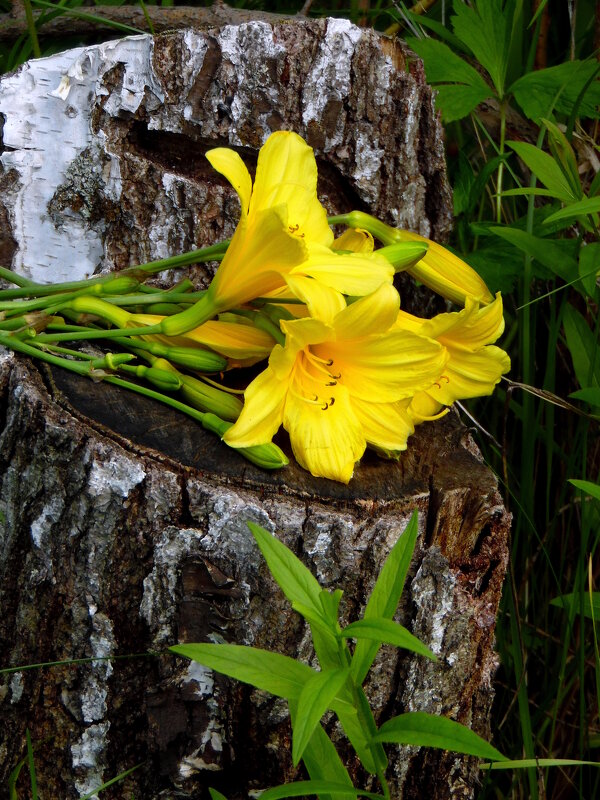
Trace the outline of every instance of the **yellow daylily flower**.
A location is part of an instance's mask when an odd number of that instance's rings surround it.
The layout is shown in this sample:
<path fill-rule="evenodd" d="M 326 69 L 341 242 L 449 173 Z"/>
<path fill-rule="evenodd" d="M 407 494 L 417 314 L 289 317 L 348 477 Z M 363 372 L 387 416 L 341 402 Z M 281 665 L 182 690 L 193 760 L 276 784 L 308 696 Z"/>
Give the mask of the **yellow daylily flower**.
<path fill-rule="evenodd" d="M 227 148 L 210 150 L 206 155 L 212 166 L 230 182 L 238 194 L 241 206 L 240 221 L 206 295 L 192 308 L 165 320 L 162 331 L 169 335 L 178 335 L 227 310 L 264 296 L 287 284 L 290 290 L 310 306 L 315 298 L 322 303 L 326 295 L 332 310 L 336 305 L 331 294 L 363 295 L 373 292 L 382 282 L 392 282 L 394 269 L 382 255 L 359 252 L 340 254 L 332 252 L 333 234 L 327 222 L 327 215 L 317 196 L 317 167 L 313 151 L 297 133 L 280 131 L 271 135 L 259 153 L 254 186 L 244 162 L 237 153 Z"/>
<path fill-rule="evenodd" d="M 491 304 L 481 307 L 474 301 L 467 298 L 465 308 L 459 312 L 445 313 L 428 320 L 423 320 L 400 310 L 395 328 L 429 337 L 439 342 L 447 351 L 449 358 L 443 370 L 429 388 L 416 394 L 409 408 L 416 421 L 430 418 L 445 406 L 449 406 L 457 400 L 487 395 L 491 394 L 503 374 L 510 370 L 510 359 L 502 349 L 493 345 L 504 330 L 502 299 L 499 293 Z"/>
<path fill-rule="evenodd" d="M 406 410 L 414 393 L 431 385 L 444 369 L 448 354 L 439 343 L 417 334 L 394 328 L 399 308 L 399 297 L 392 285 L 384 284 L 373 293 L 338 311 L 330 323 L 311 318 L 282 321 L 281 326 L 286 336 L 285 346 L 276 345 L 271 354 L 267 368 L 247 387 L 243 411 L 238 420 L 223 438 L 229 446 L 238 447 L 269 442 L 282 423 L 289 434 L 296 460 L 314 475 L 347 483 L 368 443 L 389 450 L 402 450 L 414 426 Z"/>

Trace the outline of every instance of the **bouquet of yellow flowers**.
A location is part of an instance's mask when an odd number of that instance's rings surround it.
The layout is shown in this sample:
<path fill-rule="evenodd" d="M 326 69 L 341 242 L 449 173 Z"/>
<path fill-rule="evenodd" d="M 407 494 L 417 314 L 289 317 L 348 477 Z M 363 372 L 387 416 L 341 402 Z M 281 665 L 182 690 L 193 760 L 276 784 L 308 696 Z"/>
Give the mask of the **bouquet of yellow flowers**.
<path fill-rule="evenodd" d="M 317 196 L 317 167 L 313 151 L 298 134 L 283 131 L 272 134 L 260 151 L 254 183 L 238 153 L 221 147 L 206 154 L 212 166 L 230 182 L 240 198 L 241 217 L 231 241 L 86 281 L 41 286 L 2 270 L 0 276 L 19 286 L 0 291 L 0 344 L 96 379 L 105 380 L 156 398 L 192 416 L 254 462 L 268 469 L 285 465 L 286 457 L 271 441 L 282 424 L 288 433 L 295 459 L 314 475 L 348 483 L 367 445 L 390 458 L 404 450 L 416 424 L 441 417 L 456 400 L 490 394 L 511 363 L 506 353 L 494 345 L 504 328 L 501 296 L 493 297 L 479 276 L 465 263 L 444 248 L 416 234 L 392 228 L 369 215 L 355 211 L 329 219 Z M 402 270 L 462 308 L 424 320 L 403 311 L 392 277 Z M 148 277 L 168 267 L 213 260 L 221 261 L 208 290 L 198 293 L 187 279 L 165 292 L 144 284 Z M 232 368 L 266 362 L 265 367 L 239 396 L 216 378 Z M 113 341 L 120 349 L 100 356 L 62 346 L 62 342 L 96 339 Z M 332 224 L 347 226 L 340 238 L 334 238 Z"/>

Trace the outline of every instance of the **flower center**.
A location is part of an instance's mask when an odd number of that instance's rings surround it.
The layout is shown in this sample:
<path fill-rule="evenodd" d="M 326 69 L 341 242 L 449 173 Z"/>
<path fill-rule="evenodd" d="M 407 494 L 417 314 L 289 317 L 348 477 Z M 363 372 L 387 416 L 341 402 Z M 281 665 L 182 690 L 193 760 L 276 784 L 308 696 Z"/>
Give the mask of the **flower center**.
<path fill-rule="evenodd" d="M 341 373 L 337 374 L 333 371 L 334 363 L 333 359 L 327 359 L 321 358 L 312 353 L 309 348 L 305 348 L 299 355 L 296 362 L 296 373 L 290 389 L 292 394 L 308 404 L 320 406 L 324 412 L 335 404 L 335 396 L 331 396 L 330 387 L 336 387 L 341 377 Z M 294 383 L 298 388 L 293 388 Z"/>

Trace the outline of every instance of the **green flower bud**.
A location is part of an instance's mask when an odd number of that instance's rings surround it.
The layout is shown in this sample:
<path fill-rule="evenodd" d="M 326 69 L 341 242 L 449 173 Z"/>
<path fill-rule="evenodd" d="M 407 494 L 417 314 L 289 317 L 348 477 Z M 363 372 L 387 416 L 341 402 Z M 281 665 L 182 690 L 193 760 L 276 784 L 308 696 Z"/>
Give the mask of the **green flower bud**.
<path fill-rule="evenodd" d="M 290 462 L 278 446 L 271 442 L 266 444 L 242 448 L 235 448 L 237 451 L 254 464 L 264 469 L 277 469 L 285 466 Z M 211 413 L 206 413 L 202 421 L 202 424 L 204 428 L 217 434 L 222 438 L 226 431 L 231 427 L 232 423 L 223 420 Z"/>
<path fill-rule="evenodd" d="M 136 291 L 139 287 L 139 281 L 134 278 L 126 276 L 122 276 L 102 283 L 96 284 L 93 288 L 96 293 L 104 295 L 116 295 L 127 294 Z"/>
<path fill-rule="evenodd" d="M 239 397 L 219 389 L 198 379 L 185 375 L 181 375 L 182 384 L 181 393 L 185 398 L 187 403 L 201 411 L 217 414 L 220 418 L 234 422 L 241 412 L 243 404 Z"/>
<path fill-rule="evenodd" d="M 227 359 L 217 353 L 197 347 L 173 346 L 166 346 L 164 356 L 171 361 L 181 366 L 201 372 L 219 372 L 227 368 Z"/>
<path fill-rule="evenodd" d="M 386 246 L 377 251 L 379 254 L 384 256 L 394 267 L 396 272 L 400 272 L 409 269 L 418 263 L 426 254 L 428 250 L 428 243 L 405 241 Z"/>
<path fill-rule="evenodd" d="M 137 367 L 138 375 L 154 385 L 163 391 L 176 391 L 181 388 L 182 382 L 180 377 L 176 372 L 168 371 L 155 367 L 157 366 L 147 367 L 142 365 Z"/>

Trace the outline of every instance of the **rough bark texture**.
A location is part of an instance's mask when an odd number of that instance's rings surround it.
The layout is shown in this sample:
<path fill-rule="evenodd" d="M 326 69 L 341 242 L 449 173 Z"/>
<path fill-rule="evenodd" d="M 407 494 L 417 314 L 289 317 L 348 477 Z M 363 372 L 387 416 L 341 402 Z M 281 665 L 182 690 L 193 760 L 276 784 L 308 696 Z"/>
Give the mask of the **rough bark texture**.
<path fill-rule="evenodd" d="M 489 737 L 494 621 L 506 565 L 508 521 L 493 478 L 456 417 L 421 427 L 398 464 L 366 455 L 349 487 L 314 479 L 294 465 L 282 472 L 262 473 L 191 422 L 166 409 L 105 384 L 92 385 L 63 373 L 36 370 L 25 360 L 6 355 L 0 363 L 0 609 L 0 644 L 4 665 L 82 658 L 97 659 L 87 664 L 14 672 L 0 683 L 0 783 L 23 755 L 27 726 L 36 745 L 37 777 L 45 798 L 77 798 L 137 762 L 145 765 L 101 797 L 198 798 L 212 785 L 233 797 L 292 778 L 287 715 L 283 703 L 163 653 L 176 641 L 222 641 L 246 643 L 313 660 L 308 634 L 270 578 L 245 524 L 250 519 L 275 532 L 314 572 L 326 588 L 344 588 L 344 620 L 357 618 L 384 560 L 416 507 L 419 511 L 420 539 L 398 618 L 441 656 L 436 664 L 383 648 L 366 685 L 378 720 L 417 708 L 447 714 Z M 257 148 L 273 128 L 293 128 L 307 137 L 321 161 L 321 197 L 333 212 L 362 206 L 390 220 L 439 237 L 448 229 L 449 206 L 439 129 L 418 63 L 404 71 L 404 51 L 343 21 L 262 22 L 117 42 L 31 63 L 0 83 L 0 110 L 4 116 L 2 247 L 14 269 L 43 280 L 70 277 L 172 254 L 230 235 L 239 211 L 234 193 L 204 167 L 202 153 L 214 144 L 234 144 L 251 164 Z M 475 761 L 413 748 L 389 749 L 393 798 L 472 797 L 479 778 Z M 67 99 L 48 95 L 68 70 L 72 81 Z M 32 103 L 28 129 L 19 123 L 24 96 Z M 105 657 L 151 651 L 157 656 L 112 660 Z M 365 779 L 347 753 L 356 780 Z M 196 269 L 190 273 L 201 283 L 209 276 Z"/>

